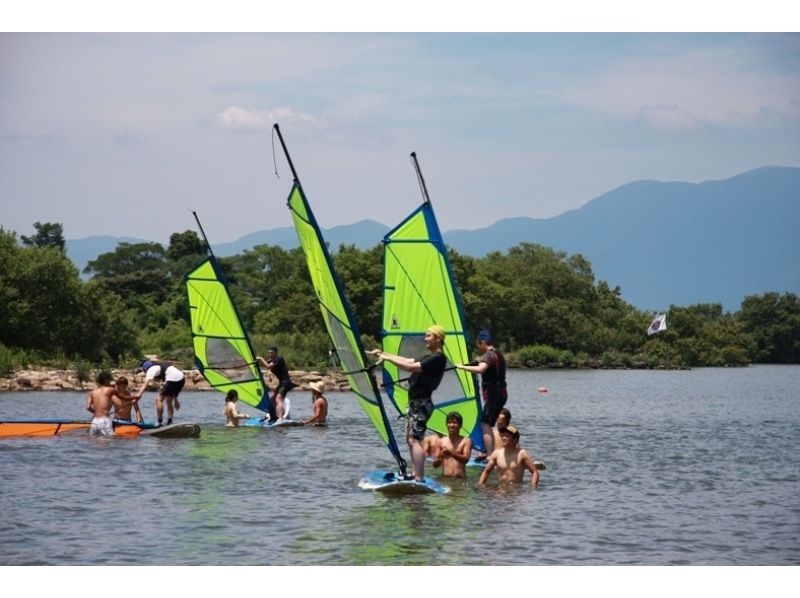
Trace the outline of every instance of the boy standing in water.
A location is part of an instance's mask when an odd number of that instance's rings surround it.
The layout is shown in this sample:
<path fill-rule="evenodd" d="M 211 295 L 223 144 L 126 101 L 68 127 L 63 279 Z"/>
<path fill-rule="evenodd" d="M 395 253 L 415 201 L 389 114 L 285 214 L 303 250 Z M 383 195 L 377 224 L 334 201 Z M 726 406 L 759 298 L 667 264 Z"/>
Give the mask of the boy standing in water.
<path fill-rule="evenodd" d="M 128 378 L 121 376 L 116 379 L 115 384 L 116 393 L 112 396 L 112 400 L 115 410 L 115 418 L 118 420 L 131 420 L 131 411 L 135 411 L 138 423 L 143 423 L 143 417 L 138 402 L 139 398 L 131 394 L 128 389 L 129 383 Z"/>
<path fill-rule="evenodd" d="M 462 478 L 466 477 L 466 464 L 469 460 L 472 449 L 472 442 L 470 438 L 461 436 L 459 433 L 463 423 L 463 419 L 460 413 L 452 412 L 447 415 L 446 422 L 448 430 L 448 436 L 441 439 L 433 462 L 433 466 L 443 465 L 443 476 Z"/>
<path fill-rule="evenodd" d="M 494 442 L 495 442 L 494 446 L 499 447 L 502 445 L 499 430 L 507 426 L 511 423 L 511 414 L 509 410 L 504 407 L 501 409 L 497 419 L 496 424 L 493 430 Z"/>
<path fill-rule="evenodd" d="M 94 435 L 110 436 L 114 435 L 113 423 L 110 417 L 110 412 L 112 405 L 112 397 L 116 394 L 116 390 L 112 385 L 112 375 L 108 372 L 101 372 L 97 377 L 96 382 L 98 387 L 89 393 L 86 404 L 86 409 L 93 413 L 93 417 L 90 428 L 90 435 Z"/>
<path fill-rule="evenodd" d="M 479 479 L 479 485 L 485 484 L 492 470 L 497 467 L 499 474 L 499 481 L 507 483 L 522 483 L 525 469 L 531 471 L 531 486 L 537 487 L 539 480 L 539 473 L 532 458 L 524 449 L 520 449 L 518 445 L 520 434 L 516 427 L 509 425 L 500 429 L 501 447 L 496 449 L 489 457 L 486 466 Z"/>
<path fill-rule="evenodd" d="M 421 359 L 409 358 L 386 353 L 377 348 L 369 353 L 378 357 L 376 365 L 385 360 L 412 374 L 409 380 L 409 400 L 406 418 L 406 437 L 413 465 L 415 480 L 421 482 L 424 476 L 425 451 L 422 444 L 428 421 L 433 411 L 432 393 L 439 385 L 443 377 L 447 362 L 442 350 L 446 332 L 442 326 L 434 325 L 425 331 L 424 342 L 431 354 Z"/>

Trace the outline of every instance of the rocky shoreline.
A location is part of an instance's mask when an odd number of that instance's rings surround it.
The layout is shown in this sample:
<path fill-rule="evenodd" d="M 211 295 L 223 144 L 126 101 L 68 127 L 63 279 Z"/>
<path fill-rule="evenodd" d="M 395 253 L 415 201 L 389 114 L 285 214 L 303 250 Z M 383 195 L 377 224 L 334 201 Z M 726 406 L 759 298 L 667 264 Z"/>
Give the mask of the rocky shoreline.
<path fill-rule="evenodd" d="M 43 391 L 88 391 L 96 387 L 95 378 L 99 372 L 93 372 L 88 380 L 82 380 L 75 370 L 41 369 L 26 369 L 17 371 L 9 377 L 0 378 L 0 392 Z M 344 377 L 312 371 L 290 371 L 290 376 L 300 390 L 310 390 L 309 383 L 322 381 L 326 391 L 347 391 L 351 388 Z M 184 391 L 200 391 L 213 390 L 197 369 L 184 370 L 186 382 Z M 130 382 L 131 388 L 139 388 L 144 380 L 144 374 L 140 371 L 111 369 L 112 377 L 125 376 Z M 278 380 L 267 374 L 267 385 L 274 389 Z"/>

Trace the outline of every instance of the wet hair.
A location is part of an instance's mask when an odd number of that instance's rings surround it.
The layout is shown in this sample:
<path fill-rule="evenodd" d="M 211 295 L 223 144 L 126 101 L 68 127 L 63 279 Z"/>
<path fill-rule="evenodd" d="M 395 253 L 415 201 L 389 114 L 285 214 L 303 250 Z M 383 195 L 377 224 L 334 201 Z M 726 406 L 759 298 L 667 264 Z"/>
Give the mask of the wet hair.
<path fill-rule="evenodd" d="M 110 372 L 105 371 L 98 374 L 96 380 L 97 384 L 104 386 L 110 384 L 113 378 Z"/>
<path fill-rule="evenodd" d="M 124 376 L 120 376 L 115 380 L 116 384 L 121 384 L 128 385 L 129 383 L 128 379 Z"/>
<path fill-rule="evenodd" d="M 500 409 L 500 414 L 505 414 L 506 418 L 506 425 L 510 423 L 511 421 L 511 414 L 509 410 L 504 407 Z"/>
<path fill-rule="evenodd" d="M 446 422 L 448 423 L 451 421 L 456 421 L 461 427 L 463 424 L 463 418 L 461 414 L 457 412 L 450 412 L 446 417 Z"/>
<path fill-rule="evenodd" d="M 268 351 L 272 351 L 273 352 L 278 353 L 278 347 L 276 346 L 273 346 L 269 347 Z"/>
<path fill-rule="evenodd" d="M 225 399 L 226 403 L 234 400 L 238 400 L 238 392 L 234 389 L 232 389 L 228 391 L 228 392 Z"/>

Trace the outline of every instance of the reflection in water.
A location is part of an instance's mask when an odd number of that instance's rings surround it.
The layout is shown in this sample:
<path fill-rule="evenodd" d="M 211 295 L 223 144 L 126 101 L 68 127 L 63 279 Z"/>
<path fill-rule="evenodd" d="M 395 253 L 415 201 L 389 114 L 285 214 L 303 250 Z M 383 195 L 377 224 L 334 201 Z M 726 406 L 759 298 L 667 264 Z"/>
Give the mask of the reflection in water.
<path fill-rule="evenodd" d="M 378 564 L 407 565 L 454 565 L 477 561 L 476 548 L 480 532 L 480 495 L 465 485 L 445 495 L 416 495 L 387 497 L 375 492 L 363 491 L 366 505 L 351 508 L 324 521 L 325 526 L 319 526 L 293 541 L 289 546 L 293 553 L 306 563 L 309 555 L 316 555 L 320 559 L 316 564 L 374 565 Z M 446 480 L 447 484 L 453 487 L 452 480 Z"/>

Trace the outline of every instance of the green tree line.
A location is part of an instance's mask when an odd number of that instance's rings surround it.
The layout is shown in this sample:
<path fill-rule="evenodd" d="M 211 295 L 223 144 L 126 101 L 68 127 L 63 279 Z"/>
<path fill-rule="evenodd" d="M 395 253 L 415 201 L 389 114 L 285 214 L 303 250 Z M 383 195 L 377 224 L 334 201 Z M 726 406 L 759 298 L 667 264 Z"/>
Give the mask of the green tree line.
<path fill-rule="evenodd" d="M 468 326 L 473 335 L 481 328 L 490 328 L 513 366 L 533 367 L 677 367 L 737 365 L 752 363 L 800 363 L 800 299 L 792 293 L 772 293 L 745 297 L 738 312 L 724 312 L 720 303 L 668 307 L 668 330 L 650 338 L 644 334 L 654 314 L 633 307 L 621 298 L 621 289 L 595 277 L 588 259 L 525 242 L 504 253 L 496 251 L 478 259 L 450 250 L 450 258 L 461 295 Z M 114 251 L 102 254 L 84 268 L 85 281 L 66 255 L 62 225 L 36 222 L 36 235 L 28 237 L 0 229 L 0 374 L 21 366 L 44 365 L 66 368 L 93 366 L 133 367 L 143 354 L 157 354 L 190 368 L 193 357 L 184 276 L 206 257 L 205 246 L 193 230 L 172 234 L 167 248 L 157 243 L 120 243 Z M 218 258 L 241 316 L 259 355 L 276 343 L 292 368 L 326 369 L 330 347 L 301 251 L 262 244 L 235 256 Z M 382 308 L 382 249 L 379 244 L 367 251 L 343 244 L 331 255 L 369 349 L 379 344 Z"/>

